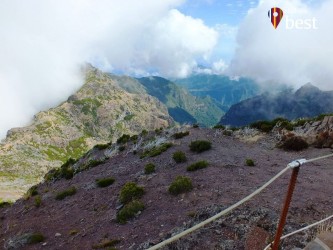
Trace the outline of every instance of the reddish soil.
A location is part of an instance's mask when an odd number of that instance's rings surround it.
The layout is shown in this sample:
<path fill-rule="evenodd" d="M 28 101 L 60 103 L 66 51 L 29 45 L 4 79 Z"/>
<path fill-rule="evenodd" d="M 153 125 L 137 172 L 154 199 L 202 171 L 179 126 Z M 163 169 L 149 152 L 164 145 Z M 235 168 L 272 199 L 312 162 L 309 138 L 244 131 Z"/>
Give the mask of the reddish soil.
<path fill-rule="evenodd" d="M 284 168 L 290 161 L 301 158 L 310 158 L 328 154 L 332 150 L 310 148 L 301 152 L 285 152 L 274 147 L 275 142 L 268 136 L 254 143 L 244 143 L 230 136 L 217 135 L 216 130 L 204 129 L 190 129 L 190 135 L 178 140 L 174 140 L 175 145 L 161 155 L 153 158 L 140 159 L 139 154 L 128 153 L 124 151 L 118 155 L 93 168 L 75 175 L 73 179 L 44 183 L 37 188 L 42 198 L 41 207 L 35 207 L 33 198 L 26 200 L 21 199 L 9 208 L 0 208 L 0 249 L 8 246 L 8 242 L 16 236 L 29 232 L 41 232 L 45 237 L 45 242 L 26 246 L 19 249 L 88 249 L 106 239 L 118 239 L 122 241 L 114 247 L 118 249 L 144 249 L 211 216 L 248 195 Z M 186 237 L 171 245 L 167 249 L 242 249 L 251 250 L 262 249 L 273 236 L 285 195 L 291 172 L 290 170 L 262 193 L 227 216 Z M 332 213 L 333 173 L 332 158 L 327 158 L 301 167 L 288 218 L 285 232 L 289 232 L 311 223 Z M 115 219 L 120 204 L 118 200 L 121 187 L 128 181 L 133 181 L 144 187 L 146 192 L 142 199 L 146 209 L 139 215 L 124 225 L 118 224 Z M 168 188 L 173 179 L 180 174 L 191 178 L 194 187 L 191 192 L 175 196 L 168 193 Z M 312 237 L 311 233 L 304 233 L 283 242 L 283 249 L 291 249 L 295 247 L 303 247 Z M 212 149 L 199 154 L 191 152 L 188 146 L 191 140 L 206 139 L 212 141 Z M 75 186 L 78 190 L 76 194 L 63 200 L 54 200 L 55 193 L 70 186 Z M 210 163 L 209 167 L 193 172 L 186 172 L 186 166 L 200 160 L 206 160 Z M 114 184 L 105 188 L 95 187 L 95 179 L 112 176 L 117 180 Z M 178 150 L 184 151 L 189 159 L 186 163 L 176 164 L 171 155 Z M 144 166 L 150 162 L 156 164 L 156 174 L 144 175 Z M 245 158 L 253 159 L 256 165 L 252 167 L 245 166 Z M 73 235 L 73 229 L 78 232 Z"/>

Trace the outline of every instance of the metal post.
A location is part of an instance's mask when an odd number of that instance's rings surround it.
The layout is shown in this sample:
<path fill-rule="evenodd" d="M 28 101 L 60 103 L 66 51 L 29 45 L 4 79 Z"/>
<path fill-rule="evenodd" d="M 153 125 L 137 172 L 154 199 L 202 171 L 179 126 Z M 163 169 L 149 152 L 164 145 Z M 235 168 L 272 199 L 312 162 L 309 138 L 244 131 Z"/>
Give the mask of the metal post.
<path fill-rule="evenodd" d="M 302 164 L 299 164 L 298 167 L 294 167 L 292 173 L 290 181 L 288 188 L 288 191 L 283 208 L 280 219 L 279 223 L 275 237 L 273 244 L 272 250 L 278 250 L 279 245 L 283 230 L 286 220 L 287 215 L 291 201 L 294 190 L 296 183 L 299 170 L 299 166 Z"/>

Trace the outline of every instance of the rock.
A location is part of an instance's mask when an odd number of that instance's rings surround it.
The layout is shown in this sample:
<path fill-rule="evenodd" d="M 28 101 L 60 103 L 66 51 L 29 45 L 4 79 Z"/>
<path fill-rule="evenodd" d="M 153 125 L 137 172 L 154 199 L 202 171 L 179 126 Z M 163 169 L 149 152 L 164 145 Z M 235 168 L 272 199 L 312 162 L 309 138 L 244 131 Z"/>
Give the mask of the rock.
<path fill-rule="evenodd" d="M 56 233 L 55 236 L 56 237 L 60 237 L 62 235 L 60 233 Z"/>

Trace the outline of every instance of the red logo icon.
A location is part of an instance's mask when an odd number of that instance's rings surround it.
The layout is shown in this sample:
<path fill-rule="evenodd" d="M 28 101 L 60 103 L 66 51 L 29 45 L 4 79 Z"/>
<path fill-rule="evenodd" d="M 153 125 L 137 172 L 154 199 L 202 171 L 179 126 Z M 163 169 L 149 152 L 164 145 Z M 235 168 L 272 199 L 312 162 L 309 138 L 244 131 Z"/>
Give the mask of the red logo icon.
<path fill-rule="evenodd" d="M 268 16 L 271 20 L 271 22 L 274 28 L 276 29 L 278 26 L 283 17 L 283 13 L 282 9 L 281 9 L 277 7 L 272 7 L 274 8 L 270 8 L 272 9 L 268 11 Z"/>

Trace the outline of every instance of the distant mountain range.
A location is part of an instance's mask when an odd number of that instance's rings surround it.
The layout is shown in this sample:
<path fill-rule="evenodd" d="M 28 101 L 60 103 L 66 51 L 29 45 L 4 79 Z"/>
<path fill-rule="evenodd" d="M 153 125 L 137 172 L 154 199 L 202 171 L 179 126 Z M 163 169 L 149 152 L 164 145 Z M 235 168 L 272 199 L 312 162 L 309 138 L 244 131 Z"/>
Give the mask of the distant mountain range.
<path fill-rule="evenodd" d="M 196 96 L 201 97 L 209 96 L 218 102 L 221 106 L 222 110 L 226 112 L 230 107 L 230 106 L 239 102 L 257 95 L 260 93 L 260 89 L 257 83 L 251 79 L 245 78 L 240 78 L 236 80 L 231 80 L 228 76 L 209 74 L 196 74 L 186 78 L 173 80 L 178 84 L 188 89 L 191 94 Z"/>
<path fill-rule="evenodd" d="M 271 120 L 278 117 L 283 117 L 289 119 L 294 119 L 304 117 L 311 117 L 326 113 L 333 113 L 333 91 L 323 91 L 309 83 L 300 88 L 295 92 L 291 90 L 286 90 L 277 94 L 265 93 L 255 97 L 250 98 L 234 105 L 230 109 L 221 119 L 220 123 L 226 125 L 239 126 L 243 126 L 258 120 Z"/>

